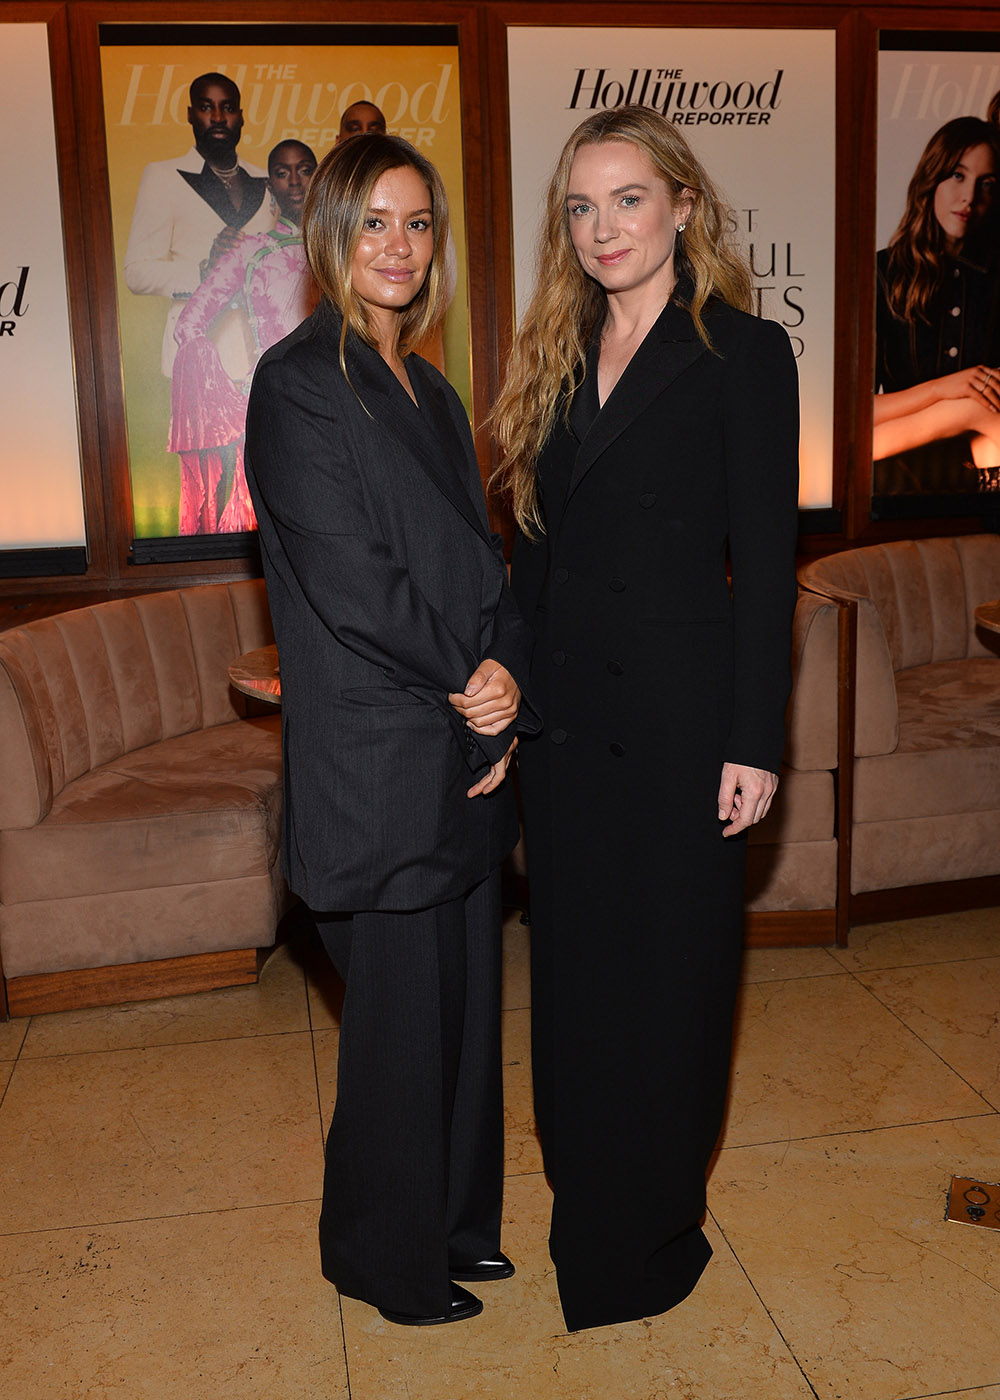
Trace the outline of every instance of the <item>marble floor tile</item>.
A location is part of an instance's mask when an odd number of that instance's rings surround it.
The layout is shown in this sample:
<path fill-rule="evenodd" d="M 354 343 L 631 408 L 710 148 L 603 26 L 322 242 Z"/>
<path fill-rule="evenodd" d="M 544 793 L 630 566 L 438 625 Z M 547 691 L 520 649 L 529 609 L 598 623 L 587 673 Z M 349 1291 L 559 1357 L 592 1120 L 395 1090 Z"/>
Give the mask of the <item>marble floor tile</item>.
<path fill-rule="evenodd" d="M 315 1239 L 315 1206 L 297 1204 L 20 1235 L 5 1239 L 0 1254 L 0 1363 L 6 1395 L 24 1400 L 293 1400 L 346 1400 L 349 1395 L 338 1296 L 320 1276 Z"/>
<path fill-rule="evenodd" d="M 171 1214 L 312 1199 L 320 1193 L 322 1149 L 310 1035 L 295 1034 L 17 1061 L 0 1113 L 0 1233 L 145 1218 Z"/>
<path fill-rule="evenodd" d="M 394 1327 L 361 1302 L 342 1300 L 352 1400 L 511 1400 L 518 1396 L 528 1400 L 808 1400 L 812 1392 L 719 1233 L 709 1226 L 716 1255 L 694 1295 L 664 1317 L 566 1335 L 546 1244 L 551 1197 L 543 1177 L 531 1174 L 506 1183 L 503 1244 L 519 1268 L 513 1280 L 479 1286 L 485 1313 L 469 1322 L 424 1331 Z"/>
<path fill-rule="evenodd" d="M 1000 907 L 859 926 L 851 929 L 848 948 L 831 948 L 831 955 L 846 969 L 854 971 L 999 955 L 1000 951 Z"/>
<path fill-rule="evenodd" d="M 524 1060 L 505 1064 L 503 1072 L 505 1136 L 504 1170 L 507 1177 L 539 1172 L 542 1167 L 542 1156 L 534 1116 L 530 1061 Z"/>
<path fill-rule="evenodd" d="M 26 1057 L 38 1057 L 283 1033 L 309 1029 L 306 993 L 302 970 L 293 960 L 287 946 L 278 946 L 265 962 L 258 984 L 161 999 L 33 1016 L 21 1053 Z"/>
<path fill-rule="evenodd" d="M 1000 1156 L 1000 1115 L 848 1134 L 786 1144 L 727 1149 L 720 1154 L 709 1187 L 709 1208 L 821 1400 L 902 1400 L 996 1385 L 1000 1372 L 1000 1330 L 995 1324 L 997 1291 L 1000 1287 L 1000 1237 L 995 1231 L 945 1221 L 947 1189 L 954 1174 L 995 1180 Z"/>
<path fill-rule="evenodd" d="M 15 1060 L 20 1052 L 31 1020 L 26 1017 L 18 1017 L 5 1022 L 0 1021 L 0 1061 Z"/>
<path fill-rule="evenodd" d="M 530 1008 L 504 1011 L 502 1017 L 503 1058 L 505 1064 L 521 1063 L 530 1065 Z"/>
<path fill-rule="evenodd" d="M 1000 1400 L 1000 1385 L 977 1388 L 940 1393 L 931 1400 Z"/>
<path fill-rule="evenodd" d="M 744 951 L 741 976 L 744 982 L 748 983 L 830 975 L 841 973 L 843 969 L 828 949 L 819 947 L 797 948 L 748 948 Z"/>
<path fill-rule="evenodd" d="M 513 911 L 507 915 L 504 925 L 502 1004 L 505 1010 L 530 1007 L 530 969 L 529 946 L 530 932 L 529 927 L 521 923 L 519 911 Z"/>
<path fill-rule="evenodd" d="M 0 1061 L 0 1103 L 1 1103 L 10 1078 L 12 1076 L 15 1065 L 13 1061 Z"/>
<path fill-rule="evenodd" d="M 983 1113 L 989 1106 L 852 976 L 842 975 L 746 985 L 742 990 L 734 1052 L 730 1105 L 722 1144 L 731 1146 Z"/>
<path fill-rule="evenodd" d="M 1000 957 L 996 957 L 857 974 L 859 979 L 895 1015 L 996 1108 L 1000 1109 Z"/>

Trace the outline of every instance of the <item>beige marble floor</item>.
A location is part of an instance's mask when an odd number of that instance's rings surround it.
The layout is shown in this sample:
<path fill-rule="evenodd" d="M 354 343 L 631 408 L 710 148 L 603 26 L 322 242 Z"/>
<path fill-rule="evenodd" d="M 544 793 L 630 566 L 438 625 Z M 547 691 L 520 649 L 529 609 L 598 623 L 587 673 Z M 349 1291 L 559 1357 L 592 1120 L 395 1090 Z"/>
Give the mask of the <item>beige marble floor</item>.
<path fill-rule="evenodd" d="M 471 1323 L 431 1330 L 393 1328 L 365 1305 L 339 1297 L 319 1276 L 314 1242 L 324 1133 L 334 1101 L 341 988 L 314 949 L 282 948 L 269 960 L 258 987 L 0 1023 L 0 1389 L 22 1400 L 637 1400 L 1000 1400 L 1000 1233 L 944 1220 L 951 1175 L 1000 1181 L 1000 909 L 855 929 L 848 949 L 755 950 L 746 957 L 728 1122 L 709 1186 L 708 1232 L 716 1254 L 694 1296 L 662 1318 L 567 1335 L 545 1242 L 550 1199 L 531 1113 L 527 931 L 513 918 L 506 929 L 504 1043 L 507 1143 L 504 1241 L 519 1266 L 515 1279 L 481 1287 L 486 1311 Z"/>

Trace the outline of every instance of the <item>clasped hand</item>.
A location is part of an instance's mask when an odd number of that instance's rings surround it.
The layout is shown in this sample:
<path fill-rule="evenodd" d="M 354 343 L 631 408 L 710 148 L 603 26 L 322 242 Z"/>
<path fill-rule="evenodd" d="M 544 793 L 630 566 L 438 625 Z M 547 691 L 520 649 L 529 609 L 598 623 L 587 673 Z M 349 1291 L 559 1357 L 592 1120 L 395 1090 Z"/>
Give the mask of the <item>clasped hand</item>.
<path fill-rule="evenodd" d="M 448 701 L 464 718 L 474 733 L 492 737 L 505 729 L 517 716 L 521 695 L 519 687 L 505 667 L 486 657 L 469 678 L 464 693 L 449 693 Z M 489 793 L 503 781 L 518 741 L 516 736 L 503 757 L 491 766 L 488 773 L 467 792 L 470 798 Z"/>
<path fill-rule="evenodd" d="M 486 657 L 470 677 L 463 693 L 449 693 L 448 702 L 463 716 L 474 733 L 495 737 L 517 717 L 521 694 L 513 676 L 500 664 Z"/>
<path fill-rule="evenodd" d="M 942 397 L 951 398 L 969 398 L 984 402 L 989 409 L 994 412 L 1000 411 L 1000 369 L 981 364 L 941 377 Z"/>
<path fill-rule="evenodd" d="M 724 762 L 718 797 L 718 819 L 728 823 L 723 829 L 723 836 L 734 835 L 759 822 L 766 815 L 778 785 L 778 776 L 766 770 Z"/>

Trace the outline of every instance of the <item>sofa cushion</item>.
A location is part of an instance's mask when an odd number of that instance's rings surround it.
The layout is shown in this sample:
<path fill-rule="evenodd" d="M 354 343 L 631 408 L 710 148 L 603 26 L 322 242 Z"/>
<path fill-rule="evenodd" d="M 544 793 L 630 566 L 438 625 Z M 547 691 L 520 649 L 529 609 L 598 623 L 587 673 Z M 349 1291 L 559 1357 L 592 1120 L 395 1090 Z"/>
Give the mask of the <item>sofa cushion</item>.
<path fill-rule="evenodd" d="M 1000 844 L 997 839 L 1000 810 L 999 804 L 992 812 L 960 811 L 946 814 L 856 824 L 854 828 L 851 869 L 851 890 L 856 893 L 929 883 L 1000 875 Z"/>
<path fill-rule="evenodd" d="M 272 944 L 281 907 L 282 887 L 275 868 L 268 874 L 234 879 L 50 899 L 0 907 L 0 930 L 4 951 L 4 972 L 7 978 L 152 961 Z"/>
<path fill-rule="evenodd" d="M 48 817 L 33 828 L 0 832 L 0 896 L 5 904 L 237 878 L 268 874 L 278 845 L 281 797 L 279 716 L 242 720 L 161 741 L 106 763 L 67 785 L 55 799 Z"/>
<path fill-rule="evenodd" d="M 748 831 L 748 839 L 751 845 L 822 841 L 830 839 L 835 835 L 835 802 L 833 774 L 829 771 L 801 772 L 782 768 L 779 787 L 767 816 Z"/>
<path fill-rule="evenodd" d="M 750 846 L 747 853 L 746 908 L 753 911 L 809 910 L 830 909 L 836 906 L 837 862 L 837 841 L 832 839 L 825 841 L 798 841 L 780 845 Z"/>
<path fill-rule="evenodd" d="M 974 658 L 969 660 L 933 663 L 897 673 L 897 688 L 900 716 L 900 740 L 894 754 L 858 759 L 855 766 L 854 822 L 872 822 L 957 813 L 996 810 L 1000 788 L 1000 661 Z"/>

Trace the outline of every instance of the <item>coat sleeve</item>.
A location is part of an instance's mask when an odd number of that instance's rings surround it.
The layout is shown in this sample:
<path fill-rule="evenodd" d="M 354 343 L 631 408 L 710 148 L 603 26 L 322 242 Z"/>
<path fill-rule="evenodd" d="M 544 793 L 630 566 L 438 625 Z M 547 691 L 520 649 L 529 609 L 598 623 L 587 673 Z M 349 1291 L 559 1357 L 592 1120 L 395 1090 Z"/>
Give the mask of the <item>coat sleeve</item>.
<path fill-rule="evenodd" d="M 532 632 L 522 615 L 509 584 L 504 584 L 494 622 L 493 634 L 486 649 L 486 655 L 504 666 L 514 678 L 521 692 L 521 706 L 512 730 L 517 733 L 533 734 L 541 730 L 541 718 L 537 700 L 533 694 L 530 678 L 531 664 L 534 641 Z M 493 534 L 492 542 L 501 562 L 506 570 L 502 537 Z"/>
<path fill-rule="evenodd" d="M 447 700 L 447 693 L 461 691 L 481 659 L 451 630 L 446 619 L 422 594 L 368 514 L 362 483 L 362 465 L 351 454 L 329 381 L 330 366 L 322 383 L 300 362 L 278 357 L 260 362 L 248 405 L 246 455 L 258 516 L 265 510 L 301 591 L 322 622 L 341 645 L 380 668 L 391 685 L 414 689 L 445 713 L 473 772 L 492 759 L 497 739 L 480 744 Z"/>
<path fill-rule="evenodd" d="M 784 716 L 790 690 L 791 625 L 797 594 L 795 568 L 799 425 L 797 368 L 787 335 L 775 321 L 751 320 L 742 323 L 743 334 L 726 359 L 723 410 L 730 556 L 733 594 L 735 699 L 733 724 L 724 750 L 728 761 L 778 772 L 785 743 Z"/>
<path fill-rule="evenodd" d="M 533 646 L 533 632 L 524 618 L 508 582 L 502 588 L 495 613 L 492 633 L 483 655 L 498 662 L 508 670 L 518 684 L 522 698 L 517 719 L 493 739 L 493 743 L 499 750 L 493 758 L 501 758 L 514 734 L 539 732 L 541 725 L 540 711 L 531 691 L 530 675 Z M 466 490 L 479 509 L 484 528 L 488 528 L 486 505 L 473 439 L 464 407 L 453 388 L 433 367 L 429 367 L 446 395 L 452 419 L 466 450 Z M 499 534 L 490 534 L 492 549 L 505 575 L 507 571 L 503 540 Z"/>

